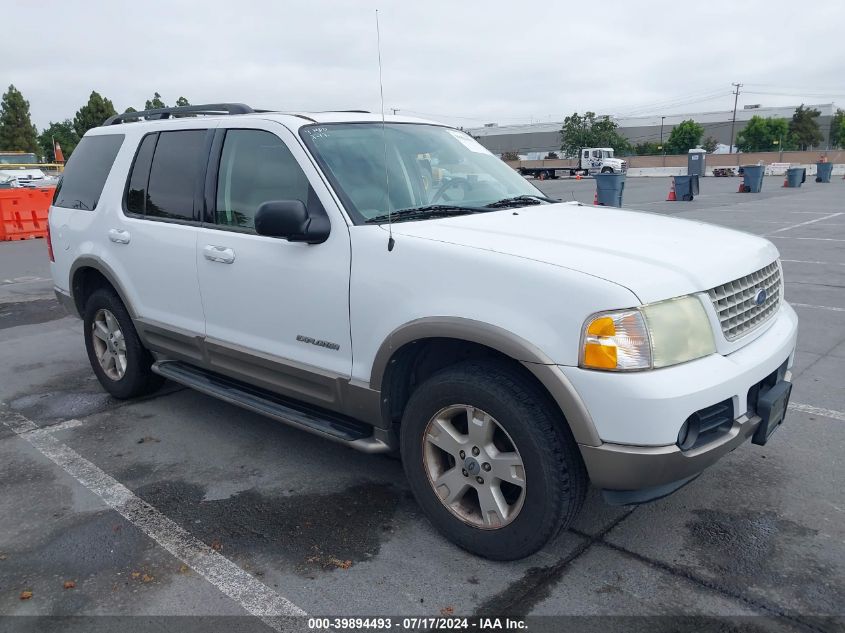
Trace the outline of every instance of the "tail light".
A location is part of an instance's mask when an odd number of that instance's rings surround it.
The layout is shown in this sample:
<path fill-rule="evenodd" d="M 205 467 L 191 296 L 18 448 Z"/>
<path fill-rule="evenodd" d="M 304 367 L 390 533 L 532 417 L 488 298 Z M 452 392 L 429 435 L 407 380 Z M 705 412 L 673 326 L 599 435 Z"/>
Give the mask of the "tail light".
<path fill-rule="evenodd" d="M 50 227 L 49 216 L 48 219 L 46 229 L 46 242 L 49 261 L 55 262 L 55 260 L 51 236 Z"/>

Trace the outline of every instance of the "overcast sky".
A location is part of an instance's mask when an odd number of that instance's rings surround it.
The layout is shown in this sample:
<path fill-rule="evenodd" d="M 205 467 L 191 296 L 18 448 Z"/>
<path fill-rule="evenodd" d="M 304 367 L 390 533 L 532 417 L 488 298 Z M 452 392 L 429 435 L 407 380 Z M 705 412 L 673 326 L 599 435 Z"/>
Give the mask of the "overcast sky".
<path fill-rule="evenodd" d="M 4 3 L 0 56 L 4 61 L 0 79 L 3 89 L 12 82 L 30 102 L 34 122 L 41 128 L 53 121 L 72 117 L 94 89 L 112 100 L 119 112 L 131 105 L 139 109 L 158 90 L 169 105 L 182 95 L 193 103 L 239 101 L 257 107 L 285 110 L 379 109 L 375 8 L 380 12 L 385 108 L 468 127 L 496 121 L 500 124 L 557 120 L 574 111 L 590 110 L 616 115 L 661 114 L 732 109 L 732 82 L 743 81 L 741 104 L 783 105 L 836 102 L 845 108 L 845 36 L 845 1 L 786 1 L 560 2 L 427 0 L 334 2 L 315 0 L 292 2 L 262 0 L 145 1 L 47 0 L 34 4 L 17 1 Z"/>

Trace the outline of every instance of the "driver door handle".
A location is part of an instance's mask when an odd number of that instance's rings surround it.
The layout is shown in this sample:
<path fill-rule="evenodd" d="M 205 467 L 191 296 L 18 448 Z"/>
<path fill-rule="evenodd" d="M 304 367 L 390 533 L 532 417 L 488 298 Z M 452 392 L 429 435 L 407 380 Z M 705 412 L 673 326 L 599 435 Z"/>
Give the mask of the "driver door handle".
<path fill-rule="evenodd" d="M 203 249 L 203 254 L 206 259 L 210 261 L 227 264 L 232 264 L 235 260 L 235 253 L 233 249 L 227 247 L 214 245 L 206 245 Z"/>

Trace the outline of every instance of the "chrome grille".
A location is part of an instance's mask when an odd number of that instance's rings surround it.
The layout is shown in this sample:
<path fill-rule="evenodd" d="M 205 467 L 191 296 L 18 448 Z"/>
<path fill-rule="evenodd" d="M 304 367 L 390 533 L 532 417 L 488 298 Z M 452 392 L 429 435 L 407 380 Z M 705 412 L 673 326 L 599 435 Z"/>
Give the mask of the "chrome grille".
<path fill-rule="evenodd" d="M 775 261 L 767 266 L 751 274 L 714 288 L 708 292 L 719 318 L 724 336 L 729 341 L 735 340 L 755 329 L 774 315 L 780 305 L 781 297 L 781 274 L 779 262 Z M 760 306 L 756 304 L 756 296 L 761 289 L 766 290 L 766 297 Z"/>

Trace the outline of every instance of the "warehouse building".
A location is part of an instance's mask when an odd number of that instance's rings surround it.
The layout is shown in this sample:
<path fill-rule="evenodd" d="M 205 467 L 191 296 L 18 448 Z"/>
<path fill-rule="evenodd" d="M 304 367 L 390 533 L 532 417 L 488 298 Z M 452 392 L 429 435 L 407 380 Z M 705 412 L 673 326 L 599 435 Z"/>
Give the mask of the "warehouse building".
<path fill-rule="evenodd" d="M 560 151 L 560 132 L 563 122 L 559 121 L 542 123 L 500 126 L 492 124 L 466 130 L 493 153 L 516 152 L 530 159 L 541 158 L 551 151 Z M 733 110 L 694 113 L 627 117 L 613 117 L 619 127 L 618 131 L 634 145 L 645 142 L 660 142 L 662 129 L 663 139 L 667 140 L 674 126 L 685 120 L 692 119 L 704 127 L 703 139 L 711 136 L 726 148 L 730 144 L 731 126 Z M 790 119 L 798 106 L 770 107 L 751 105 L 737 110 L 735 132 L 738 133 L 753 116 Z M 807 105 L 822 112 L 816 120 L 824 137 L 820 147 L 828 148 L 832 122 L 836 111 L 835 103 Z"/>

